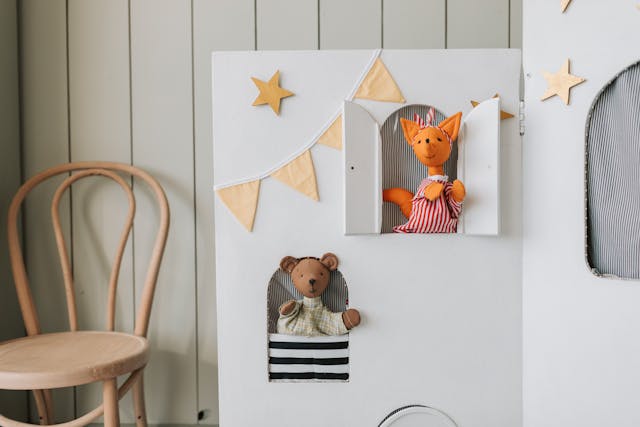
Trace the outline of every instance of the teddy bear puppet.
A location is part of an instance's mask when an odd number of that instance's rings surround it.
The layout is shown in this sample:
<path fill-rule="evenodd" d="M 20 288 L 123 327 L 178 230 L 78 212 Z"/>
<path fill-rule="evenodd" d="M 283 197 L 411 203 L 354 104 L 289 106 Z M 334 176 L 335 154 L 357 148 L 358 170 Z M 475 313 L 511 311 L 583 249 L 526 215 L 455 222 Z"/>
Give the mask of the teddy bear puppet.
<path fill-rule="evenodd" d="M 277 332 L 283 334 L 309 336 L 334 335 L 342 335 L 360 323 L 360 313 L 354 309 L 349 309 L 343 312 L 334 313 L 325 306 L 320 297 L 329 285 L 332 271 L 336 270 L 338 266 L 338 257 L 331 253 L 326 253 L 320 258 L 311 257 L 297 258 L 288 255 L 281 260 L 280 267 L 291 276 L 294 286 L 304 296 L 301 301 L 290 300 L 279 306 L 279 318 L 277 324 Z"/>

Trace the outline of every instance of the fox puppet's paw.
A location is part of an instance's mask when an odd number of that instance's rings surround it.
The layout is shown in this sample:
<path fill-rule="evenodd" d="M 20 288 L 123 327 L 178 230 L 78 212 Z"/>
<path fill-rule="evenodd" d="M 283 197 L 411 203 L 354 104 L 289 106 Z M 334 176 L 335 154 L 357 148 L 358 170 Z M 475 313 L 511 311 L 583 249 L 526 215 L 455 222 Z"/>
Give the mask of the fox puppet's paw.
<path fill-rule="evenodd" d="M 466 191 L 464 186 L 462 182 L 456 179 L 453 183 L 451 191 L 452 198 L 457 202 L 459 203 L 463 201 L 466 195 Z"/>
<path fill-rule="evenodd" d="M 439 198 L 444 188 L 444 184 L 440 182 L 432 182 L 425 188 L 424 193 L 425 198 L 429 200 L 429 201 L 433 201 Z"/>

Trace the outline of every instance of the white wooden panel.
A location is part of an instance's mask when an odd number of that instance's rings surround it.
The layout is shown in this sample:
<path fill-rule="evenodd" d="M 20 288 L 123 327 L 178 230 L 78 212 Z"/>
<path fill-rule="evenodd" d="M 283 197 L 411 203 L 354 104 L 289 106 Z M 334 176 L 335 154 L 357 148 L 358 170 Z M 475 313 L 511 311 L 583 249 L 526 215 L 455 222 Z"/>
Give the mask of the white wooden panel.
<path fill-rule="evenodd" d="M 128 0 L 69 0 L 68 5 L 70 148 L 71 161 L 98 160 L 126 162 L 131 162 L 128 13 Z M 79 182 L 73 189 L 72 205 L 73 225 L 74 273 L 77 297 L 79 327 L 86 329 L 104 329 L 106 324 L 106 311 L 110 269 L 127 212 L 126 196 L 117 184 L 103 178 L 90 178 Z M 125 251 L 120 272 L 116 308 L 116 329 L 131 332 L 133 328 L 134 295 L 132 246 L 130 241 Z M 100 383 L 79 387 L 76 395 L 77 415 L 86 413 L 102 401 L 102 387 Z M 130 396 L 121 405 L 123 422 L 133 420 Z"/>
<path fill-rule="evenodd" d="M 345 100 L 343 114 L 344 167 L 343 171 L 344 183 L 344 230 L 346 235 L 359 234 L 380 234 L 382 216 L 381 183 L 381 174 L 380 170 L 381 158 L 380 132 L 378 124 L 362 106 Z"/>
<path fill-rule="evenodd" d="M 133 113 L 133 163 L 155 176 L 165 188 L 171 208 L 171 229 L 156 291 L 150 326 L 151 360 L 145 373 L 145 388 L 148 395 L 147 410 L 150 423 L 197 423 L 197 394 L 195 253 L 192 74 L 191 15 L 190 0 L 134 0 L 131 4 L 132 103 Z M 143 283 L 158 220 L 157 209 L 150 193 L 141 183 L 135 186 L 139 202 L 135 230 L 135 275 L 137 284 Z M 142 288 L 137 285 L 136 292 L 139 296 Z"/>
<path fill-rule="evenodd" d="M 0 224 L 6 224 L 6 216 L 11 198 L 20 184 L 20 133 L 18 89 L 19 85 L 18 70 L 17 5 L 16 0 L 5 0 L 0 2 L 0 95 L 0 130 L 0 141 L 2 141 L 2 156 L 0 156 Z M 0 341 L 25 335 L 9 265 L 6 227 L 0 227 L 0 298 L 0 311 L 2 318 L 0 325 Z M 0 390 L 0 413 L 14 419 L 26 421 L 28 417 L 26 392 Z"/>
<path fill-rule="evenodd" d="M 254 0 L 195 0 L 193 4 L 194 94 L 195 205 L 197 267 L 196 272 L 197 291 L 198 357 L 198 409 L 204 413 L 200 424 L 218 424 L 218 392 L 217 319 L 216 315 L 214 245 L 213 214 L 213 195 L 212 191 L 213 173 L 211 162 L 213 155 L 212 139 L 211 58 L 211 51 L 229 49 L 246 50 L 255 49 Z"/>
<path fill-rule="evenodd" d="M 640 417 L 636 396 L 640 370 L 640 341 L 636 339 L 640 332 L 640 282 L 598 277 L 592 274 L 585 261 L 585 127 L 592 102 L 606 83 L 625 67 L 640 60 L 636 41 L 640 39 L 640 11 L 635 8 L 636 1 L 612 2 L 574 0 L 564 14 L 560 13 L 558 2 L 526 0 L 524 4 L 524 70 L 526 77 L 526 129 L 523 160 L 525 205 L 523 252 L 524 347 L 526 355 L 523 368 L 524 426 L 564 427 L 571 425 L 587 427 L 611 426 L 631 427 L 640 425 Z M 584 83 L 571 89 L 571 103 L 568 107 L 557 97 L 541 102 L 540 98 L 548 86 L 541 71 L 557 72 L 567 58 L 571 58 L 571 73 L 586 78 Z M 561 181 L 550 186 L 545 176 L 561 170 Z M 632 191 L 637 195 L 638 181 Z"/>
<path fill-rule="evenodd" d="M 466 0 L 447 0 L 447 48 L 495 48 L 508 47 L 509 39 L 509 0 L 484 0 L 480 1 Z"/>
<path fill-rule="evenodd" d="M 492 98 L 481 103 L 468 113 L 464 121 L 461 133 L 457 143 L 459 148 L 458 159 L 457 178 L 462 181 L 466 188 L 467 195 L 458 228 L 458 233 L 482 235 L 498 235 L 500 226 L 500 99 Z"/>
<path fill-rule="evenodd" d="M 384 48 L 410 49 L 427 48 L 444 48 L 446 35 L 446 0 L 384 0 L 383 12 L 384 36 L 383 44 Z"/>
<path fill-rule="evenodd" d="M 381 26 L 382 0 L 352 0 L 348 1 L 340 0 L 319 0 L 320 49 L 338 49 L 377 48 L 381 47 Z"/>
<path fill-rule="evenodd" d="M 303 49 L 318 49 L 318 0 L 256 0 L 256 16 L 257 48 L 261 50 L 270 49 L 282 50 Z"/>
<path fill-rule="evenodd" d="M 29 177 L 45 168 L 69 161 L 68 144 L 67 63 L 66 33 L 67 29 L 65 0 L 53 0 L 44 2 L 37 0 L 23 0 L 20 5 L 22 129 L 23 176 Z M 66 311 L 62 276 L 58 262 L 52 262 L 57 256 L 53 231 L 50 219 L 50 200 L 60 179 L 55 179 L 36 188 L 28 198 L 24 206 L 24 220 L 25 256 L 30 280 L 43 331 L 58 331 L 68 329 L 68 323 L 63 313 Z M 57 420 L 73 418 L 73 389 L 54 390 L 54 410 Z M 70 202 L 66 197 L 61 203 L 61 223 L 68 241 L 70 226 Z M 37 419 L 32 411 L 32 421 Z"/>
<path fill-rule="evenodd" d="M 241 227 L 222 203 L 215 202 L 220 382 L 220 418 L 222 426 L 298 426 L 302 418 L 309 427 L 341 425 L 374 426 L 393 409 L 416 400 L 445 410 L 459 425 L 505 427 L 519 426 L 521 418 L 521 278 L 520 139 L 515 121 L 505 121 L 503 137 L 503 233 L 496 238 L 454 235 L 396 235 L 343 236 L 343 165 L 337 152 L 322 146 L 312 148 L 321 201 L 308 201 L 269 177 L 262 181 L 255 226 L 251 234 Z M 340 268 L 349 286 L 349 305 L 362 310 L 364 322 L 350 334 L 350 384 L 290 384 L 286 387 L 274 387 L 265 380 L 265 305 L 268 280 L 283 255 L 318 255 L 333 249 L 341 260 Z M 517 103 L 517 84 L 520 66 L 519 52 L 510 51 L 451 50 L 447 51 L 382 51 L 382 58 L 409 102 L 431 101 L 448 113 L 471 108 L 468 96 L 498 88 L 510 107 Z M 277 61 L 293 75 L 296 71 L 332 82 L 352 75 L 355 60 L 341 56 L 329 73 L 321 66 L 307 73 L 306 66 L 327 55 L 359 54 L 363 51 L 322 52 L 287 54 L 221 54 L 214 57 L 214 91 L 230 95 L 214 102 L 214 171 L 217 184 L 233 178 L 224 163 L 234 162 L 233 149 L 238 141 L 237 129 L 224 111 L 231 110 L 253 124 L 260 116 L 240 94 L 245 77 L 236 70 L 270 67 Z M 314 117 L 332 112 L 326 100 L 334 94 L 327 92 L 299 98 L 299 107 L 265 125 L 282 145 L 300 147 L 300 138 L 282 138 L 285 128 L 317 130 L 312 121 L 302 122 L 303 114 Z M 435 80 L 423 64 L 437 62 L 457 71 L 460 79 Z M 274 150 L 260 138 L 243 138 L 243 150 L 268 155 Z M 399 104 L 359 100 L 355 101 L 386 118 Z M 322 401 L 333 410 L 313 412 L 317 401 Z M 440 81 L 436 86 L 419 84 L 423 81 Z M 476 72 L 494 67 L 501 73 Z"/>

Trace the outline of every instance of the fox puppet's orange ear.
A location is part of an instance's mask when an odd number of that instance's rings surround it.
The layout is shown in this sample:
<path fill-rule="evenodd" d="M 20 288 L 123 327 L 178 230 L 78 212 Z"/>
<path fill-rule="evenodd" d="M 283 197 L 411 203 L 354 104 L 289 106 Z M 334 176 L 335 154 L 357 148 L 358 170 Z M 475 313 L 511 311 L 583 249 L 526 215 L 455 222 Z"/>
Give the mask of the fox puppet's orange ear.
<path fill-rule="evenodd" d="M 451 139 L 451 141 L 455 141 L 457 139 L 461 123 L 462 112 L 458 112 L 439 123 L 438 127 L 443 130 L 448 134 Z"/>
<path fill-rule="evenodd" d="M 405 138 L 408 144 L 412 146 L 413 139 L 418 133 L 420 131 L 420 127 L 418 123 L 414 121 L 405 119 L 400 117 L 400 121 Z"/>

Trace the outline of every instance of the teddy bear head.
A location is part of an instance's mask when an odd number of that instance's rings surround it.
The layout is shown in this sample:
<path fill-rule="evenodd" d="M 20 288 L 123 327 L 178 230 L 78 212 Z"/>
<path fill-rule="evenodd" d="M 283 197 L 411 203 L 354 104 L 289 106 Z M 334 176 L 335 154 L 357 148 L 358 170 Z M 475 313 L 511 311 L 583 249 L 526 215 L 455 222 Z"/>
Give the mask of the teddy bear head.
<path fill-rule="evenodd" d="M 338 260 L 337 256 L 331 253 L 326 253 L 320 258 L 311 257 L 297 258 L 290 256 L 286 256 L 281 260 L 280 267 L 285 271 L 289 273 L 296 289 L 306 297 L 313 298 L 320 296 L 326 289 L 330 283 L 331 271 L 337 270 L 338 264 Z"/>

